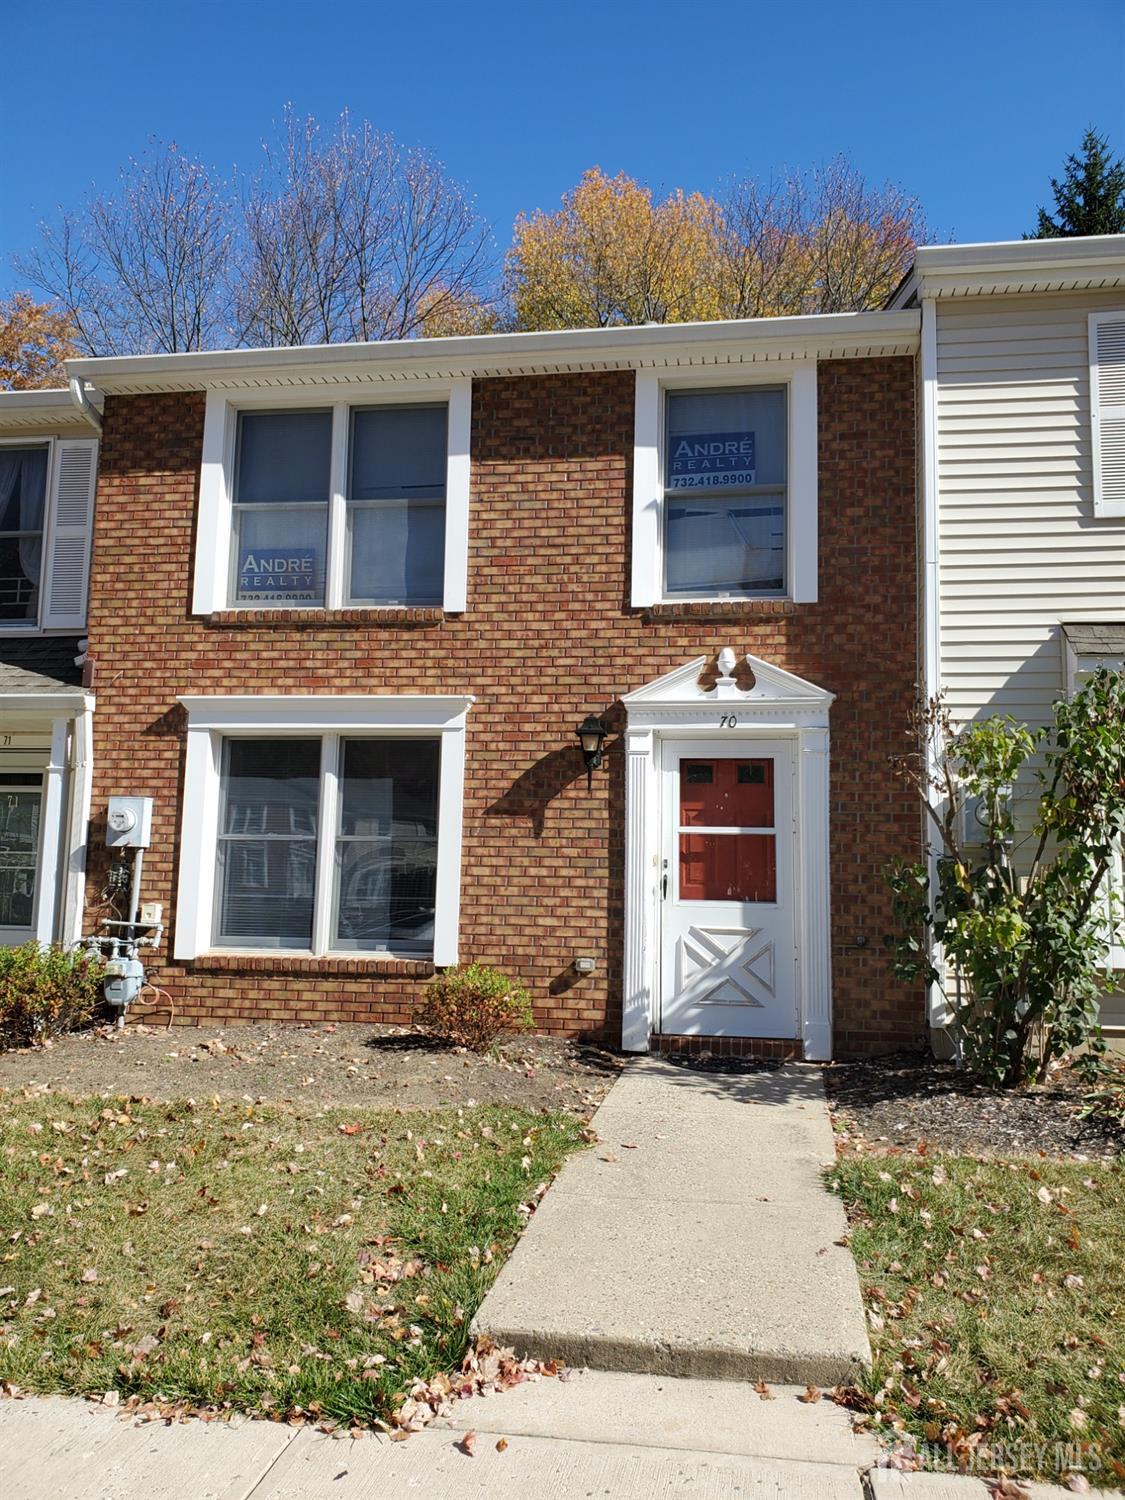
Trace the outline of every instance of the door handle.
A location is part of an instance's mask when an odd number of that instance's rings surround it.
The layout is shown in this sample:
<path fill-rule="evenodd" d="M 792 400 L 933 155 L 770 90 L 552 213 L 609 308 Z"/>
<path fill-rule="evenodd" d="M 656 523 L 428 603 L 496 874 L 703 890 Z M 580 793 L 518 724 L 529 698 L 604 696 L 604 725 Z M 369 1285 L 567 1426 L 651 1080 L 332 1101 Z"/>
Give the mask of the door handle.
<path fill-rule="evenodd" d="M 667 871 L 668 865 L 668 860 L 663 860 L 663 870 L 661 886 L 662 892 L 662 899 L 666 899 L 668 891 L 668 875 Z"/>

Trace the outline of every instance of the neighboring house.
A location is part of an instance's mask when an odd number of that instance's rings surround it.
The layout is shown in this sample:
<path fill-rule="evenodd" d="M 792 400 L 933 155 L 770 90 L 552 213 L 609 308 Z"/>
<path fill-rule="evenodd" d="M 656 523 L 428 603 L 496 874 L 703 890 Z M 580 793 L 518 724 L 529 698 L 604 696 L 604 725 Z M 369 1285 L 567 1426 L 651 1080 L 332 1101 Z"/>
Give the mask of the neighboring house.
<path fill-rule="evenodd" d="M 1125 648 L 1125 235 L 922 249 L 892 305 L 920 309 L 923 439 L 924 673 L 928 693 L 944 689 L 957 722 L 1006 713 L 1035 726 L 1050 722 L 1052 705 L 1099 662 L 1121 669 Z M 1110 993 L 1102 1011 L 1106 1030 L 1125 1038 L 1125 995 Z M 1015 801 L 1019 826 L 1027 832 L 1035 813 L 1031 787 Z M 1125 968 L 1125 950 L 1119 937 L 1106 957 L 1110 973 Z M 936 1002 L 931 1019 L 937 1029 L 947 1019 Z M 1120 867 L 1113 880 L 1121 893 Z"/>
<path fill-rule="evenodd" d="M 151 970 L 183 1021 L 409 1019 L 434 968 L 469 959 L 499 965 L 529 985 L 541 1027 L 647 1048 L 652 1040 L 811 1058 L 921 1044 L 926 1033 L 923 998 L 890 978 L 885 865 L 918 849 L 919 813 L 887 764 L 902 749 L 917 676 L 916 311 L 74 362 L 70 371 L 105 395 L 88 635 L 96 693 L 91 902 L 105 886 L 104 807 L 110 794 L 151 795 L 155 813 L 141 896 L 162 905 L 170 937 Z M 588 787 L 575 730 L 589 713 L 606 715 L 606 764 Z"/>
<path fill-rule="evenodd" d="M 97 410 L 84 400 L 79 408 L 66 390 L 0 394 L 0 944 L 15 945 L 32 940 L 74 942 L 83 931 L 85 844 L 90 811 L 90 763 L 92 696 L 83 688 L 81 668 L 97 454 Z"/>

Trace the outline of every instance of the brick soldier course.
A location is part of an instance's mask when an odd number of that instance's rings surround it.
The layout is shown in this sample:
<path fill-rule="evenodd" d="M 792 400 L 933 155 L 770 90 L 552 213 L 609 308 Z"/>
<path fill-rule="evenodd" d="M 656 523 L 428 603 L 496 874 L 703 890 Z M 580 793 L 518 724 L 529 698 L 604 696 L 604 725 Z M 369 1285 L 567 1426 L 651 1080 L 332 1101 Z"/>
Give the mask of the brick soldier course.
<path fill-rule="evenodd" d="M 93 806 L 123 791 L 154 798 L 153 840 L 145 858 L 143 898 L 161 901 L 173 925 L 178 861 L 185 730 L 180 694 L 472 693 L 477 699 L 468 716 L 460 954 L 516 974 L 532 991 L 537 1023 L 546 1031 L 616 1041 L 620 1038 L 624 804 L 621 696 L 698 656 L 728 646 L 753 654 L 832 691 L 831 869 L 834 1048 L 841 1056 L 921 1043 L 927 1030 L 921 996 L 894 981 L 884 938 L 892 926 L 882 870 L 895 855 L 914 856 L 920 839 L 917 807 L 889 770 L 889 757 L 906 746 L 906 720 L 917 677 L 915 361 L 899 356 L 825 361 L 818 366 L 820 595 L 816 604 L 758 601 L 631 608 L 629 601 L 634 379 L 632 370 L 474 380 L 468 610 L 236 610 L 201 619 L 190 612 L 204 409 L 203 393 L 106 396 L 87 630 L 96 690 Z M 324 1020 L 404 1021 L 412 1012 L 431 966 L 395 960 L 215 955 L 180 964 L 164 958 L 168 943 L 149 973 L 173 997 L 178 1021 Z M 573 728 L 588 711 L 607 712 L 607 767 L 589 793 Z M 89 921 L 95 921 L 108 861 L 97 825 L 89 846 Z M 793 1051 L 793 1041 L 737 1044 L 769 1056 Z M 579 952 L 597 955 L 597 971 L 579 977 L 571 965 Z"/>

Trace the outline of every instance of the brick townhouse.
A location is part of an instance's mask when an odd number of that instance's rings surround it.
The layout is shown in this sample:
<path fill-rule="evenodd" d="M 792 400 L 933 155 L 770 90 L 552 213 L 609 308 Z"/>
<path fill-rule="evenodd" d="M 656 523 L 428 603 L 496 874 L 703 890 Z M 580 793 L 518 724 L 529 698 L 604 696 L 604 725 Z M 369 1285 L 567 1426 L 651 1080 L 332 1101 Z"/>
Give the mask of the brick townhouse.
<path fill-rule="evenodd" d="M 103 913 L 109 869 L 103 810 L 111 794 L 153 798 L 141 898 L 161 904 L 168 937 L 149 969 L 184 1021 L 407 1019 L 434 968 L 472 959 L 500 966 L 528 984 L 542 1028 L 640 1047 L 688 1035 L 711 1047 L 822 1057 L 917 1043 L 926 1030 L 922 999 L 890 978 L 885 864 L 918 849 L 919 814 L 887 766 L 901 748 L 918 666 L 915 363 L 920 318 L 909 311 L 760 322 L 496 336 L 393 344 L 76 361 L 71 373 L 104 400 L 85 654 L 86 691 L 94 696 L 87 928 Z M 588 774 L 577 728 L 591 715 L 606 727 L 602 764 Z"/>

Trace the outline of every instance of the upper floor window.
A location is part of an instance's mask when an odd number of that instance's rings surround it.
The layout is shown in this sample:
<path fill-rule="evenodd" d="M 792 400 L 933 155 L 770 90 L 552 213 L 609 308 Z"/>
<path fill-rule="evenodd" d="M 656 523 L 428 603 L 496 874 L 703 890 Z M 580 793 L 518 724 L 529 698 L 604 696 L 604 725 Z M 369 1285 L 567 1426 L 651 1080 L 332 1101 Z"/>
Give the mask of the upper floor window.
<path fill-rule="evenodd" d="M 664 456 L 664 589 L 668 596 L 784 595 L 786 588 L 787 409 L 785 388 L 667 392 Z"/>
<path fill-rule="evenodd" d="M 47 484 L 47 447 L 0 447 L 0 620 L 34 624 L 38 622 L 42 567 Z"/>
<path fill-rule="evenodd" d="M 631 604 L 640 607 L 692 600 L 783 598 L 799 602 L 815 602 L 818 588 L 817 449 L 817 366 L 813 359 L 742 371 L 702 370 L 692 374 L 638 370 L 636 384 Z"/>
<path fill-rule="evenodd" d="M 11 633 L 82 629 L 85 625 L 97 458 L 96 440 L 49 440 L 35 444 L 0 442 L 0 632 Z"/>
<path fill-rule="evenodd" d="M 219 392 L 208 397 L 194 599 L 195 612 L 251 607 L 339 608 L 381 606 L 439 606 L 455 612 L 466 608 L 467 574 L 469 380 L 458 380 L 433 393 L 443 398 L 385 402 L 379 405 L 248 406 L 236 411 Z"/>

